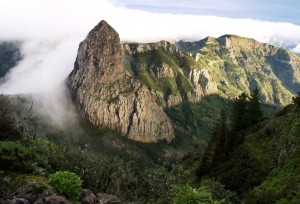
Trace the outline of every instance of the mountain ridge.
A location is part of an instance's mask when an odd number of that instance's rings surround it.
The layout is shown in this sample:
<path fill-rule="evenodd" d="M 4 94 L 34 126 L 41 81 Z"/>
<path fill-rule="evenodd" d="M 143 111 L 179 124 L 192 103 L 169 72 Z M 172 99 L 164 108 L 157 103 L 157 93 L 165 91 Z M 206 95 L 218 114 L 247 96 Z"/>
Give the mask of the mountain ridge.
<path fill-rule="evenodd" d="M 253 39 L 230 35 L 224 35 L 218 38 L 209 37 L 210 41 L 214 41 L 214 43 L 206 43 L 208 38 L 194 42 L 188 42 L 180 41 L 176 44 L 183 50 L 189 53 L 192 58 L 204 66 L 208 66 L 215 73 L 214 76 L 232 85 L 231 92 L 239 92 L 243 91 L 249 95 L 252 89 L 257 85 L 262 94 L 262 102 L 270 104 L 285 105 L 289 103 L 292 97 L 298 89 L 299 74 L 299 58 L 294 54 L 281 48 L 276 47 L 265 43 L 261 43 Z M 295 65 L 287 66 L 285 61 L 281 60 L 290 58 Z M 222 84 L 218 84 L 221 90 L 226 91 Z M 280 93 L 278 93 L 271 87 L 276 87 Z M 292 77 L 290 72 L 295 72 L 295 76 Z M 285 71 L 288 73 L 286 74 L 279 73 Z M 238 93 L 233 94 L 237 95 Z"/>
<path fill-rule="evenodd" d="M 208 37 L 202 40 L 194 42 L 186 42 L 180 41 L 176 45 L 166 41 L 160 41 L 156 43 L 125 43 L 121 45 L 119 37 L 110 41 L 111 37 L 105 35 L 118 36 L 117 32 L 105 22 L 101 22 L 88 35 L 85 41 L 81 42 L 74 70 L 69 77 L 72 92 L 77 94 L 77 100 L 81 101 L 79 107 L 92 123 L 119 131 L 130 138 L 135 140 L 147 142 L 157 142 L 162 135 L 156 128 L 150 125 L 148 131 L 155 134 L 151 136 L 145 134 L 145 121 L 150 117 L 152 122 L 156 120 L 156 113 L 166 122 L 168 143 L 174 138 L 173 125 L 179 118 L 172 118 L 169 110 L 176 106 L 186 123 L 185 128 L 193 130 L 194 134 L 198 135 L 199 121 L 196 120 L 197 116 L 197 105 L 206 97 L 217 94 L 227 100 L 232 100 L 243 92 L 249 95 L 256 86 L 261 93 L 261 102 L 282 107 L 291 101 L 297 83 L 289 82 L 290 70 L 294 70 L 294 82 L 300 81 L 300 73 L 298 77 L 297 67 L 300 67 L 300 60 L 289 52 L 264 43 L 260 43 L 252 39 L 231 35 L 224 35 L 218 38 Z M 139 106 L 142 113 L 147 101 L 151 101 L 151 106 L 156 107 L 150 112 L 155 115 L 138 115 L 137 107 Z M 292 59 L 289 67 L 281 67 L 288 59 Z M 285 68 L 289 69 L 286 76 L 278 71 Z M 101 32 L 101 26 L 110 27 L 109 31 Z M 142 131 L 145 139 L 139 139 L 139 135 Z M 133 131 L 135 136 L 129 136 L 135 127 L 140 127 Z M 97 84 L 91 85 L 91 81 L 98 81 Z M 139 105 L 135 102 L 146 100 Z M 158 122 L 156 127 L 164 127 Z M 97 65 L 100 69 L 100 75 L 98 75 Z M 119 116 L 125 112 L 125 118 Z M 89 85 L 78 91 L 82 86 Z M 91 89 L 93 93 L 86 94 Z M 99 92 L 98 97 L 93 96 Z M 132 122 L 134 118 L 138 122 Z M 153 137 L 157 139 L 148 139 Z"/>
<path fill-rule="evenodd" d="M 74 80 L 71 84 L 72 95 L 83 116 L 93 123 L 102 128 L 108 128 L 121 133 L 129 138 L 129 132 L 134 130 L 131 118 L 135 118 L 139 131 L 144 131 L 144 122 L 149 114 L 144 115 L 142 121 L 137 111 L 138 104 L 146 98 L 138 94 L 147 95 L 145 102 L 150 101 L 165 121 L 172 137 L 167 137 L 169 142 L 174 136 L 171 129 L 180 121 L 180 126 L 189 134 L 198 135 L 198 128 L 206 129 L 198 112 L 203 108 L 201 104 L 205 98 L 210 97 L 215 100 L 217 96 L 228 101 L 232 100 L 243 92 L 250 96 L 250 91 L 257 87 L 261 93 L 261 102 L 268 105 L 280 107 L 289 103 L 292 97 L 298 90 L 300 78 L 300 58 L 289 51 L 248 38 L 232 35 L 223 35 L 218 38 L 207 37 L 199 41 L 191 42 L 180 41 L 175 44 L 163 40 L 156 43 L 120 43 L 119 36 L 113 43 L 109 42 L 110 37 L 119 35 L 115 30 L 101 30 L 98 24 L 86 37 L 90 39 L 90 43 L 81 43 L 79 48 L 85 46 L 85 51 L 79 52 L 74 69 L 69 78 L 73 76 Z M 157 142 L 161 139 L 152 139 L 145 135 L 145 141 Z M 77 96 L 78 88 L 84 84 L 85 88 Z M 92 68 L 79 70 L 79 64 Z M 100 99 L 106 101 L 104 106 L 96 103 Z M 125 113 L 127 119 L 120 117 L 120 113 Z M 93 69 L 102 63 L 102 69 Z M 92 93 L 102 93 L 95 98 Z M 115 34 L 105 38 L 102 37 L 111 33 Z M 107 22 L 101 23 L 110 26 Z M 130 94 L 131 100 L 127 99 Z M 97 117 L 103 118 L 98 121 Z M 93 97 L 84 98 L 89 95 Z M 91 42 L 95 43 L 94 48 Z M 156 116 L 150 120 L 155 120 Z"/>

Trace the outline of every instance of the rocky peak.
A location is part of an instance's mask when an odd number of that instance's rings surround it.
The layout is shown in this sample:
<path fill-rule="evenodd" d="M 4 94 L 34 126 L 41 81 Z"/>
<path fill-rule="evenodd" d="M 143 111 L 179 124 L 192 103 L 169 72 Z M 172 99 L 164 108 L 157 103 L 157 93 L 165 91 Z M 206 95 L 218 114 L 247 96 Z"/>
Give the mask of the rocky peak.
<path fill-rule="evenodd" d="M 73 99 L 83 114 L 89 121 L 98 126 L 108 128 L 117 131 L 131 139 L 143 142 L 157 142 L 161 140 L 165 140 L 169 142 L 174 138 L 174 132 L 171 121 L 166 115 L 162 108 L 156 102 L 154 97 L 144 84 L 141 83 L 127 74 L 122 61 L 122 49 L 118 33 L 110 26 L 105 21 L 101 21 L 87 36 L 85 40 L 80 43 L 74 69 L 71 73 L 68 79 L 69 85 Z"/>
<path fill-rule="evenodd" d="M 218 43 L 216 39 L 216 38 L 209 36 L 205 38 L 202 40 L 202 41 L 208 44 L 209 43 Z"/>
<path fill-rule="evenodd" d="M 244 37 L 233 35 L 227 35 L 229 34 L 221 36 L 220 37 L 216 39 L 220 45 L 221 46 L 223 46 L 227 48 L 232 48 L 236 50 L 243 49 L 247 49 L 253 52 L 256 49 L 261 48 L 265 48 L 264 52 L 266 49 L 274 47 L 274 46 L 266 44 L 267 43 L 261 43 L 255 40 L 255 39 Z"/>
<path fill-rule="evenodd" d="M 93 73 L 98 82 L 102 83 L 109 80 L 122 78 L 125 73 L 122 64 L 122 52 L 119 35 L 113 28 L 104 21 L 102 21 L 92 29 L 89 33 L 84 41 L 80 43 L 80 46 L 78 51 L 78 55 L 76 60 L 74 69 L 71 75 L 78 75 L 78 78 L 82 78 L 87 70 L 89 73 Z M 80 69 L 80 65 L 84 60 L 84 69 Z"/>

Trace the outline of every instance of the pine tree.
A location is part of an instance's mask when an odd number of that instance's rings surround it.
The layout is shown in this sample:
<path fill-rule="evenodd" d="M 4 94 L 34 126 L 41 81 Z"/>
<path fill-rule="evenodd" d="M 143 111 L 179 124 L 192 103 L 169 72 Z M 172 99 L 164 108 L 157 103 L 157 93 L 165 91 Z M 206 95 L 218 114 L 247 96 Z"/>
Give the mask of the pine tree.
<path fill-rule="evenodd" d="M 217 136 L 217 147 L 219 152 L 217 153 L 222 153 L 226 151 L 226 141 L 228 138 L 229 130 L 227 126 L 226 118 L 226 114 L 224 109 L 222 109 L 220 113 L 219 122 L 218 120 L 218 125 L 216 126 Z"/>
<path fill-rule="evenodd" d="M 247 126 L 249 127 L 253 125 L 262 120 L 263 116 L 263 112 L 260 106 L 259 96 L 260 98 L 260 96 L 258 88 L 256 87 L 251 94 L 251 97 L 248 104 L 246 119 L 247 121 Z"/>
<path fill-rule="evenodd" d="M 215 124 L 215 126 L 212 133 L 212 138 L 206 150 L 202 160 L 202 170 L 205 172 L 209 172 L 211 168 L 216 167 L 218 163 L 225 159 L 226 159 L 227 151 L 228 138 L 229 133 L 229 129 L 227 126 L 226 119 L 226 115 L 224 109 L 222 109 L 220 113 L 220 116 L 218 120 Z"/>
<path fill-rule="evenodd" d="M 238 146 L 243 140 L 243 135 L 240 131 L 245 129 L 247 127 L 246 120 L 246 112 L 248 104 L 247 100 L 248 96 L 244 93 L 242 93 L 235 101 L 233 105 L 231 116 L 231 120 L 230 133 L 227 145 L 227 152 L 229 152 L 233 150 L 235 146 Z"/>
<path fill-rule="evenodd" d="M 231 131 L 236 132 L 246 128 L 246 111 L 248 103 L 247 98 L 249 97 L 244 93 L 242 93 L 236 100 L 235 98 L 235 103 L 234 101 L 231 117 Z"/>

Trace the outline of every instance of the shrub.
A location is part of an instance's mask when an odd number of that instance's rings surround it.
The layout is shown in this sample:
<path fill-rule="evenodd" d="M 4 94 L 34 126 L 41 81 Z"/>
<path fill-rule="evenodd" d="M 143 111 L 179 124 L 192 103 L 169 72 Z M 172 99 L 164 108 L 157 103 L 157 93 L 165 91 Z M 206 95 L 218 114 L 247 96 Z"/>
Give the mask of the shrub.
<path fill-rule="evenodd" d="M 79 198 L 81 191 L 81 186 L 82 182 L 79 176 L 78 176 L 74 173 L 67 171 L 59 171 L 50 176 L 49 180 L 49 184 L 53 186 L 56 191 L 63 195 L 72 200 L 76 200 Z"/>
<path fill-rule="evenodd" d="M 175 204 L 201 204 L 199 203 L 208 204 L 215 204 L 222 203 L 222 201 L 218 201 L 213 199 L 213 194 L 212 189 L 211 189 L 207 186 L 203 186 L 198 189 L 195 189 L 188 185 L 184 185 L 186 186 L 179 187 L 178 186 L 176 190 L 177 192 L 175 198 L 173 199 L 174 203 Z"/>
<path fill-rule="evenodd" d="M 30 170 L 31 168 L 31 164 L 34 160 L 35 159 L 35 155 L 31 153 L 29 149 L 19 143 L 11 141 L 1 141 L 0 144 L 0 169 L 5 170 L 9 170 L 26 172 Z"/>

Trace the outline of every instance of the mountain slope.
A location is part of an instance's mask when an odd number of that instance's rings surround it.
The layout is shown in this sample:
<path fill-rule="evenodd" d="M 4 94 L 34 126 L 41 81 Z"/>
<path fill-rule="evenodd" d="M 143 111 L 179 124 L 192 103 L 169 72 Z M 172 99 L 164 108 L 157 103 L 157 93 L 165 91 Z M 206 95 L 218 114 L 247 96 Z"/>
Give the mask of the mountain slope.
<path fill-rule="evenodd" d="M 190 67 L 197 64 L 197 63 L 190 58 L 187 54 L 180 51 L 175 45 L 165 41 L 161 41 L 157 43 L 141 44 L 123 44 L 123 51 L 125 55 L 125 64 L 132 74 L 148 87 L 156 97 L 160 104 L 166 108 L 183 103 L 187 100 L 191 102 L 199 102 L 205 96 L 218 93 L 216 85 L 208 73 L 207 69 L 191 70 Z"/>
<path fill-rule="evenodd" d="M 250 202 L 254 200 L 257 202 L 269 199 L 269 203 L 273 202 L 280 203 L 298 203 L 300 199 L 300 152 L 300 119 L 299 114 L 300 110 L 298 105 L 287 106 L 277 117 L 264 123 L 263 128 L 255 133 L 252 133 L 248 135 L 244 144 L 244 147 L 248 149 L 251 154 L 262 163 L 262 167 L 266 169 L 272 169 L 267 173 L 266 177 L 260 185 L 255 187 L 249 194 L 247 197 Z"/>
<path fill-rule="evenodd" d="M 172 43 L 165 41 L 159 41 L 161 42 L 143 44 L 131 43 L 123 45 L 124 59 L 124 64 L 133 76 L 146 85 L 153 95 L 155 96 L 156 100 L 164 109 L 173 122 L 177 137 L 182 136 L 184 140 L 192 140 L 193 136 L 197 137 L 193 143 L 196 144 L 203 143 L 204 129 L 206 129 L 206 125 L 202 125 L 202 120 L 206 117 L 199 119 L 198 107 L 193 104 L 200 103 L 208 96 L 212 96 L 218 94 L 217 85 L 209 74 L 209 72 L 206 68 L 201 69 L 197 63 L 185 53 L 181 51 Z M 195 65 L 198 68 L 192 69 Z"/>
<path fill-rule="evenodd" d="M 155 97 L 158 104 L 162 106 L 175 125 L 175 129 L 179 128 L 191 135 L 197 135 L 203 138 L 207 138 L 211 129 L 212 124 L 221 108 L 228 109 L 232 100 L 243 92 L 249 95 L 252 90 L 257 86 L 261 94 L 261 102 L 265 105 L 277 107 L 283 106 L 290 103 L 292 97 L 296 91 L 298 74 L 293 75 L 294 81 L 291 76 L 281 77 L 279 69 L 287 70 L 288 74 L 292 68 L 294 73 L 298 73 L 300 58 L 297 56 L 283 49 L 266 44 L 260 43 L 252 39 L 229 35 L 225 35 L 217 39 L 208 37 L 200 41 L 192 42 L 186 42 L 180 41 L 176 45 L 166 41 L 162 41 L 155 43 L 129 43 L 123 44 L 123 63 L 132 76 L 145 84 Z M 281 53 L 284 53 L 289 56 L 291 60 L 286 63 L 292 66 L 284 68 Z M 294 83 L 293 88 L 290 83 Z M 265 106 L 265 110 L 269 108 Z"/>
<path fill-rule="evenodd" d="M 218 38 L 208 37 L 200 41 L 194 42 L 188 42 L 180 41 L 177 44 L 181 49 L 189 53 L 197 62 L 202 64 L 210 69 L 212 73 L 211 75 L 217 79 L 219 90 L 228 95 L 233 97 L 242 91 L 248 94 L 257 86 L 262 94 L 262 102 L 270 104 L 283 105 L 289 104 L 292 95 L 299 90 L 300 74 L 299 76 L 300 59 L 298 56 L 286 50 L 255 41 L 256 40 L 230 35 L 225 35 Z"/>
<path fill-rule="evenodd" d="M 244 135 L 244 139 L 243 143 L 230 153 L 227 159 L 221 161 L 209 172 L 209 176 L 211 176 L 222 182 L 229 189 L 235 191 L 243 198 L 245 203 L 299 203 L 300 195 L 300 140 L 300 119 L 299 115 L 300 111 L 299 105 L 295 104 L 286 107 L 275 116 L 245 130 L 237 134 Z"/>

